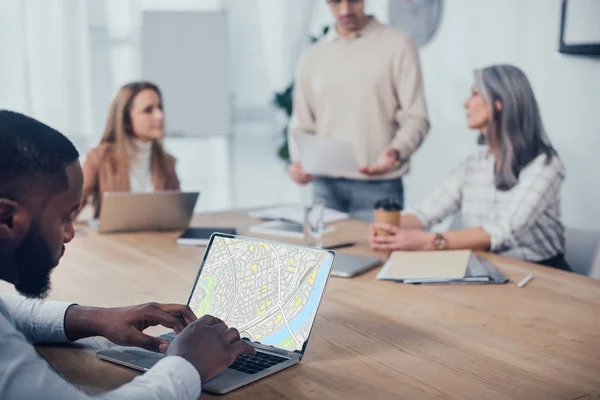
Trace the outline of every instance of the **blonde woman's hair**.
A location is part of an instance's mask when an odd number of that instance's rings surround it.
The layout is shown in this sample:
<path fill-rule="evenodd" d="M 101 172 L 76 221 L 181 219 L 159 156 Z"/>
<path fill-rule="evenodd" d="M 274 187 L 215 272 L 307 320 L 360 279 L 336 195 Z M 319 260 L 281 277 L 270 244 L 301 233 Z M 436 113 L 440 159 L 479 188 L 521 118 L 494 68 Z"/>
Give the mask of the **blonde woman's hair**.
<path fill-rule="evenodd" d="M 121 87 L 111 104 L 106 125 L 100 144 L 109 143 L 114 146 L 114 151 L 106 154 L 104 162 L 110 162 L 115 170 L 123 168 L 128 169 L 130 161 L 130 153 L 128 153 L 129 143 L 136 136 L 132 130 L 131 111 L 133 101 L 137 94 L 144 90 L 152 90 L 158 94 L 162 105 L 162 95 L 158 86 L 150 82 L 142 81 L 129 83 Z M 154 140 L 152 147 L 152 157 L 157 160 L 157 165 L 161 173 L 166 174 L 166 160 L 169 157 L 165 151 L 161 140 Z"/>

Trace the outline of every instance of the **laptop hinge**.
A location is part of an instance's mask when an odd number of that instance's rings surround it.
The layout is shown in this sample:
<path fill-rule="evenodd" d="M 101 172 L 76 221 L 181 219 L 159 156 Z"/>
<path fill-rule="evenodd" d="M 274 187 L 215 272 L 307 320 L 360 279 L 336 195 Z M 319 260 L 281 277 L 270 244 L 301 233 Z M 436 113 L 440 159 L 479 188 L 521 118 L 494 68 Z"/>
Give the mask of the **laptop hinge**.
<path fill-rule="evenodd" d="M 297 352 L 287 350 L 274 347 L 262 344 L 255 342 L 250 342 L 255 348 L 276 354 L 284 355 L 285 356 L 291 358 L 296 358 L 301 357 L 301 354 Z"/>

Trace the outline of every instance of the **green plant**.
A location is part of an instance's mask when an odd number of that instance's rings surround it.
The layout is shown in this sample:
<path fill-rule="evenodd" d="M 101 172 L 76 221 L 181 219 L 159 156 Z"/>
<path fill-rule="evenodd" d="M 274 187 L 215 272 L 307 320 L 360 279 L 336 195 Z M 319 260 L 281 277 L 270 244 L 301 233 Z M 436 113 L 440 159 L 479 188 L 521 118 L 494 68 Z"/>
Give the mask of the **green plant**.
<path fill-rule="evenodd" d="M 275 93 L 273 100 L 274 105 L 285 112 L 288 118 L 288 123 L 283 130 L 284 141 L 278 150 L 278 155 L 283 161 L 289 162 L 290 159 L 288 143 L 288 133 L 289 119 L 291 118 L 293 107 L 293 98 L 294 84 L 293 82 L 282 91 Z M 311 37 L 311 43 L 314 43 L 327 34 L 329 30 L 329 26 L 324 26 L 321 37 Z"/>
<path fill-rule="evenodd" d="M 289 119 L 291 118 L 293 105 L 293 93 L 294 85 L 292 82 L 285 90 L 281 92 L 276 93 L 274 97 L 274 105 L 279 108 L 283 110 L 286 114 L 288 118 L 288 124 L 284 127 L 283 132 L 284 140 L 283 144 L 279 147 L 278 151 L 278 155 L 281 159 L 285 161 L 289 161 L 290 159 L 288 144 L 288 131 Z"/>

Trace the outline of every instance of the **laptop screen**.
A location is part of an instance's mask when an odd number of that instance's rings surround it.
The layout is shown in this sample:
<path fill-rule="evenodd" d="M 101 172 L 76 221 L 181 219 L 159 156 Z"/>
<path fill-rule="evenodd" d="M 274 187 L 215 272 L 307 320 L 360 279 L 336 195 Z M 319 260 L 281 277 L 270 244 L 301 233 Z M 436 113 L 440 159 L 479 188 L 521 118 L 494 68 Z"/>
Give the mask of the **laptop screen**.
<path fill-rule="evenodd" d="M 237 328 L 241 336 L 260 343 L 287 350 L 303 352 L 312 328 L 317 311 L 335 255 L 331 251 L 237 236 L 224 236 L 216 234 L 207 248 L 201 268 L 188 303 L 190 307 L 198 317 L 209 314 L 221 319 L 229 326 Z"/>

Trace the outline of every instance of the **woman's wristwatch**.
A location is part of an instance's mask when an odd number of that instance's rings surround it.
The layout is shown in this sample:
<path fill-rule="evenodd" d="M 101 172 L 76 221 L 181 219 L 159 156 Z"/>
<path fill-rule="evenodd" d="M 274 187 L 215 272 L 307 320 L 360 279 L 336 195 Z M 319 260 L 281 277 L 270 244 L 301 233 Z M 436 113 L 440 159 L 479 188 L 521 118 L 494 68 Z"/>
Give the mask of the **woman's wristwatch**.
<path fill-rule="evenodd" d="M 446 250 L 447 248 L 447 241 L 445 237 L 441 234 L 439 233 L 435 233 L 435 236 L 433 242 L 434 249 L 439 251 L 440 250 Z"/>

